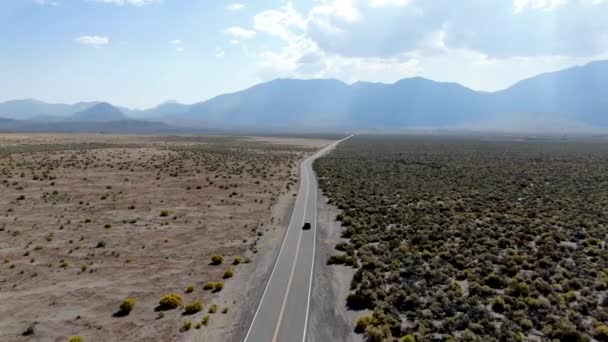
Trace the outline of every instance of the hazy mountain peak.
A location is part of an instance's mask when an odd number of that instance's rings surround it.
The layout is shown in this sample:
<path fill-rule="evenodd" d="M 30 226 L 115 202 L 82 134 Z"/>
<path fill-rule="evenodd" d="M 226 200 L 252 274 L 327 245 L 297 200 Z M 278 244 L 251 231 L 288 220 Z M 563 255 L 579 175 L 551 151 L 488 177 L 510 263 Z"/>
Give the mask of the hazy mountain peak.
<path fill-rule="evenodd" d="M 99 122 L 118 121 L 127 119 L 121 110 L 114 106 L 106 102 L 101 102 L 96 104 L 91 107 L 78 112 L 72 115 L 71 119 L 75 121 L 88 121 Z"/>

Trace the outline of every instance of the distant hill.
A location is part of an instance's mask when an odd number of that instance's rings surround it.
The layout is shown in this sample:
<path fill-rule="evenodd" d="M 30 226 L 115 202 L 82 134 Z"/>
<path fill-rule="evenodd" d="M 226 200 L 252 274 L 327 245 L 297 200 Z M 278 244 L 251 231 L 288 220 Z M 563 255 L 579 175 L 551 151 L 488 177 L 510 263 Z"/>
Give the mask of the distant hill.
<path fill-rule="evenodd" d="M 523 113 L 536 114 L 555 114 L 567 119 L 579 121 L 586 124 L 597 126 L 608 126 L 608 72 L 608 61 L 591 62 L 584 66 L 571 68 L 556 72 L 547 73 L 523 80 L 504 90 L 488 95 L 488 107 L 493 107 L 491 111 L 497 114 Z"/>
<path fill-rule="evenodd" d="M 108 103 L 103 102 L 93 105 L 93 106 L 83 110 L 75 113 L 71 116 L 69 118 L 70 121 L 90 122 L 104 122 L 119 121 L 126 120 L 127 118 L 120 109 Z"/>
<path fill-rule="evenodd" d="M 542 74 L 520 82 L 504 90 L 496 92 L 478 92 L 454 83 L 437 82 L 419 77 L 404 79 L 393 84 L 358 82 L 350 85 L 334 80 L 303 80 L 281 79 L 257 85 L 239 92 L 221 95 L 210 100 L 192 105 L 190 110 L 178 116 L 182 120 L 197 121 L 213 125 L 219 124 L 296 127 L 308 128 L 323 127 L 355 129 L 390 129 L 420 127 L 479 127 L 482 122 L 488 130 L 493 124 L 495 129 L 514 127 L 520 129 L 528 123 L 532 128 L 542 129 L 543 125 L 534 118 L 542 117 L 552 131 L 560 127 L 566 130 L 573 125 L 580 127 L 608 126 L 608 95 L 604 92 L 608 87 L 608 61 L 601 61 L 552 73 Z M 512 120 L 517 121 L 517 125 L 506 125 Z"/>
<path fill-rule="evenodd" d="M 410 128 L 459 128 L 521 130 L 529 129 L 558 131 L 608 129 L 608 61 L 599 61 L 582 66 L 539 75 L 519 82 L 508 88 L 497 92 L 478 92 L 455 83 L 438 82 L 418 77 L 404 79 L 393 84 L 359 82 L 349 85 L 337 80 L 327 79 L 298 80 L 292 79 L 279 79 L 257 85 L 235 93 L 225 94 L 191 105 L 170 102 L 145 110 L 122 110 L 107 103 L 85 103 L 70 105 L 48 104 L 32 100 L 11 101 L 0 104 L 0 117 L 19 119 L 53 117 L 67 113 L 71 121 L 98 122 L 124 120 L 126 115 L 143 119 L 155 119 L 189 128 L 201 128 L 243 130 L 271 129 L 296 131 L 357 129 L 362 130 L 396 130 Z"/>
<path fill-rule="evenodd" d="M 143 110 L 133 110 L 128 112 L 129 116 L 137 117 L 142 118 L 154 118 L 171 117 L 182 114 L 186 112 L 190 109 L 190 106 L 176 102 L 170 101 L 171 102 L 166 102 L 152 108 Z"/>

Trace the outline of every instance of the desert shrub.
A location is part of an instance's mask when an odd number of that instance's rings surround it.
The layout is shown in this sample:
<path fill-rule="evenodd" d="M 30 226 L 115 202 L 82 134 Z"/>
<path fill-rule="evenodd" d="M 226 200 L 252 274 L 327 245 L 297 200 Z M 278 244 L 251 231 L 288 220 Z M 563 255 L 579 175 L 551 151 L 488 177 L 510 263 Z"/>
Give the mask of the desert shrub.
<path fill-rule="evenodd" d="M 237 265 L 241 263 L 242 262 L 242 258 L 240 256 L 236 256 L 233 261 L 233 265 Z"/>
<path fill-rule="evenodd" d="M 574 342 L 581 342 L 585 341 L 585 340 L 581 333 L 577 331 L 576 326 L 569 321 L 565 320 L 561 320 L 548 327 L 545 327 L 544 332 L 549 338 L 561 341 Z"/>
<path fill-rule="evenodd" d="M 208 282 L 204 284 L 203 289 L 206 290 L 212 290 L 214 288 L 214 284 L 216 283 L 213 282 Z"/>
<path fill-rule="evenodd" d="M 160 216 L 162 217 L 166 217 L 169 216 L 170 212 L 167 210 L 163 210 L 160 212 Z"/>
<path fill-rule="evenodd" d="M 30 336 L 35 334 L 35 328 L 36 322 L 29 323 L 22 333 L 22 336 Z"/>
<path fill-rule="evenodd" d="M 369 342 L 377 342 L 392 341 L 392 335 L 390 330 L 388 326 L 384 325 L 385 326 L 373 326 L 371 325 L 366 328 L 365 334 L 366 332 L 366 340 Z"/>
<path fill-rule="evenodd" d="M 191 329 L 192 325 L 192 322 L 188 320 L 184 321 L 181 328 L 180 329 L 181 332 L 185 332 Z"/>
<path fill-rule="evenodd" d="M 496 297 L 492 303 L 492 308 L 495 312 L 500 313 L 504 312 L 505 308 L 505 301 L 503 297 L 499 296 L 500 297 Z"/>
<path fill-rule="evenodd" d="M 593 336 L 599 341 L 605 342 L 608 341 L 608 326 L 604 325 L 600 325 L 596 327 L 593 332 Z"/>
<path fill-rule="evenodd" d="M 203 304 L 201 300 L 196 300 L 191 303 L 187 304 L 185 307 L 185 314 L 187 314 L 189 315 L 197 313 L 201 311 L 203 307 Z"/>
<path fill-rule="evenodd" d="M 410 334 L 403 336 L 400 341 L 401 342 L 416 342 L 416 338 L 412 335 L 408 335 Z"/>
<path fill-rule="evenodd" d="M 224 307 L 221 312 L 223 313 L 221 314 L 227 314 L 229 310 L 229 309 L 228 307 Z"/>
<path fill-rule="evenodd" d="M 373 323 L 375 319 L 371 316 L 362 316 L 357 320 L 356 325 L 354 331 L 357 333 L 364 333 L 367 327 Z"/>
<path fill-rule="evenodd" d="M 233 275 L 233 270 L 231 269 L 227 269 L 229 270 L 226 270 L 223 276 L 224 279 L 227 279 L 232 277 Z"/>
<path fill-rule="evenodd" d="M 213 292 L 220 292 L 224 287 L 224 283 L 222 282 L 215 282 L 214 285 Z"/>
<path fill-rule="evenodd" d="M 189 285 L 186 289 L 185 292 L 188 293 L 192 293 L 194 291 L 194 287 L 193 285 Z"/>
<path fill-rule="evenodd" d="M 356 292 L 350 293 L 347 297 L 347 305 L 350 309 L 357 310 L 369 309 L 373 309 L 373 301 L 370 291 L 365 291 L 357 290 Z"/>
<path fill-rule="evenodd" d="M 183 301 L 182 297 L 178 294 L 171 293 L 165 295 L 160 299 L 159 304 L 159 309 L 164 310 L 169 310 L 174 309 L 182 305 Z"/>
<path fill-rule="evenodd" d="M 125 298 L 127 299 L 123 300 L 119 306 L 119 313 L 121 313 L 125 315 L 127 315 L 131 312 L 134 307 L 136 303 L 136 300 L 133 298 Z"/>
<path fill-rule="evenodd" d="M 215 304 L 212 304 L 209 308 L 208 312 L 212 314 L 216 313 L 218 308 L 219 307 Z"/>
<path fill-rule="evenodd" d="M 220 256 L 215 255 L 217 256 L 212 256 L 211 261 L 211 265 L 219 265 L 223 263 L 223 258 L 224 257 Z"/>
<path fill-rule="evenodd" d="M 111 224 L 105 224 L 104 227 L 105 229 L 109 229 L 113 227 L 112 226 Z"/>
<path fill-rule="evenodd" d="M 84 342 L 84 338 L 81 336 L 72 336 L 71 338 L 70 336 L 69 342 Z"/>
<path fill-rule="evenodd" d="M 209 322 L 210 318 L 210 316 L 209 315 L 205 315 L 202 319 L 201 324 L 205 326 L 207 326 Z"/>

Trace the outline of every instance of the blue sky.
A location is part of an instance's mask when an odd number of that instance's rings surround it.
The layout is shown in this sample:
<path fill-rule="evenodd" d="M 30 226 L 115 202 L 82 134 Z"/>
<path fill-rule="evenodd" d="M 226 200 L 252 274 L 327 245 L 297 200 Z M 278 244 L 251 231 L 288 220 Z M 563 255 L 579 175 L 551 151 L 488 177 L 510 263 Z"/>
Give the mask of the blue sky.
<path fill-rule="evenodd" d="M 608 0 L 317 0 L 313 1 L 133 0 L 1 0 L 0 8 L 0 101 L 19 98 L 35 98 L 51 102 L 108 101 L 118 105 L 143 108 L 168 100 L 192 103 L 279 77 L 312 78 L 336 78 L 348 82 L 358 81 L 393 82 L 404 77 L 421 76 L 441 81 L 457 82 L 474 89 L 491 91 L 503 88 L 523 78 L 598 59 L 608 59 Z"/>

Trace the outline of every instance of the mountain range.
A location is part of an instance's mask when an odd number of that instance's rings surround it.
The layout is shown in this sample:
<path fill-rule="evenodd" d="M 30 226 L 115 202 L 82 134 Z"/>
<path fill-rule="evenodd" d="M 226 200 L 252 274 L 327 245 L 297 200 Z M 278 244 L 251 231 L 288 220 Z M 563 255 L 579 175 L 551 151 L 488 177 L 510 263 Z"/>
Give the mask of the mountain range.
<path fill-rule="evenodd" d="M 0 118 L 18 120 L 0 120 L 0 127 L 47 123 L 62 124 L 89 123 L 105 123 L 130 121 L 134 127 L 139 123 L 161 129 L 169 127 L 205 128 L 243 130 L 251 129 L 322 130 L 395 130 L 413 128 L 444 128 L 462 129 L 578 131 L 608 129 L 608 61 L 597 61 L 586 65 L 538 75 L 521 81 L 504 90 L 493 92 L 475 91 L 455 83 L 438 82 L 418 77 L 404 79 L 392 84 L 361 82 L 350 84 L 331 79 L 298 80 L 294 79 L 277 79 L 237 92 L 218 96 L 206 101 L 188 105 L 175 102 L 167 102 L 153 108 L 142 110 L 120 108 L 104 102 L 82 102 L 71 105 L 46 103 L 34 100 L 17 100 L 0 103 Z"/>

